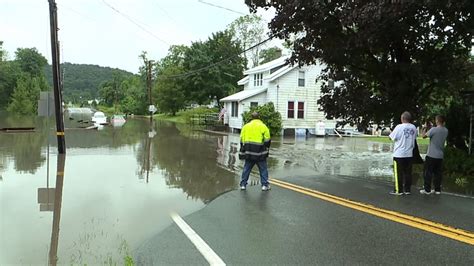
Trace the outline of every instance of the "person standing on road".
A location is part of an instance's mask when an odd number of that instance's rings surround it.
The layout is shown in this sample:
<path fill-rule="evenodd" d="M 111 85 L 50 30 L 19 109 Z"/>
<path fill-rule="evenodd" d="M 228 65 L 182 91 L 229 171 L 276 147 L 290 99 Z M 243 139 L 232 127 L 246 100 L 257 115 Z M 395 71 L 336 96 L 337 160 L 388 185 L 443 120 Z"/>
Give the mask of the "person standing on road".
<path fill-rule="evenodd" d="M 390 194 L 395 195 L 411 194 L 412 171 L 413 155 L 413 151 L 417 134 L 416 127 L 410 123 L 412 119 L 411 114 L 407 111 L 401 114 L 401 120 L 402 124 L 397 125 L 393 131 L 389 136 L 392 141 L 394 141 L 393 154 L 394 179 L 395 183 L 394 191 L 390 192 Z"/>
<path fill-rule="evenodd" d="M 444 148 L 446 139 L 448 135 L 448 130 L 445 126 L 445 117 L 441 115 L 436 115 L 436 127 L 431 128 L 428 132 L 423 132 L 422 137 L 425 138 L 429 137 L 430 141 L 425 161 L 424 172 L 424 189 L 420 190 L 420 194 L 432 194 L 431 186 L 431 182 L 433 177 L 434 189 L 435 194 L 441 194 L 442 169 L 442 165 L 444 154 Z"/>
<path fill-rule="evenodd" d="M 257 164 L 260 174 L 260 178 L 262 187 L 262 191 L 270 190 L 268 178 L 268 172 L 266 159 L 269 155 L 269 150 L 271 142 L 269 128 L 259 119 L 259 115 L 257 112 L 253 112 L 251 121 L 243 126 L 240 136 L 240 145 L 239 159 L 245 159 L 244 168 L 242 174 L 240 185 L 240 190 L 245 190 L 246 188 L 250 173 L 254 165 Z"/>

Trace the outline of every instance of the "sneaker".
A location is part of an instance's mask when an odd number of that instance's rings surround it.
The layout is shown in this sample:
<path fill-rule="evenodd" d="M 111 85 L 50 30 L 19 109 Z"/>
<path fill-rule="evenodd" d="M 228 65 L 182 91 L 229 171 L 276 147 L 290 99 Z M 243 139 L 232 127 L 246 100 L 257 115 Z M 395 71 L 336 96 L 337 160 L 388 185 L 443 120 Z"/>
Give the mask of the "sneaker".
<path fill-rule="evenodd" d="M 246 186 L 240 186 L 240 190 L 246 190 Z"/>
<path fill-rule="evenodd" d="M 411 195 L 411 192 L 409 191 L 405 191 L 404 194 L 407 195 Z"/>
<path fill-rule="evenodd" d="M 435 191 L 436 196 L 437 195 L 440 195 L 441 193 L 441 191 Z"/>
<path fill-rule="evenodd" d="M 420 193 L 423 194 L 428 195 L 432 193 L 432 191 L 429 191 L 429 192 L 424 189 L 420 190 Z"/>
<path fill-rule="evenodd" d="M 262 191 L 267 191 L 271 189 L 270 186 L 262 186 Z"/>
<path fill-rule="evenodd" d="M 398 192 L 392 191 L 390 192 L 389 193 L 389 194 L 399 196 L 404 194 L 400 192 Z"/>

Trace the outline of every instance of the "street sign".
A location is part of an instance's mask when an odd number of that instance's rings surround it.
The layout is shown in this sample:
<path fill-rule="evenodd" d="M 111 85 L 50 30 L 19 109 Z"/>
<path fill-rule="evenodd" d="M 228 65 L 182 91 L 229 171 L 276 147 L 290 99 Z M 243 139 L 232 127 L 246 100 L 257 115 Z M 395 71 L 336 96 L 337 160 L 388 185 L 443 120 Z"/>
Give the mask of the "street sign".
<path fill-rule="evenodd" d="M 56 188 L 38 188 L 38 194 L 37 201 L 40 205 L 40 210 L 41 212 L 46 211 L 53 211 L 54 209 L 55 189 Z"/>
<path fill-rule="evenodd" d="M 151 113 L 155 113 L 157 110 L 157 108 L 153 105 L 149 105 L 148 111 Z"/>
<path fill-rule="evenodd" d="M 38 101 L 38 116 L 45 117 L 50 117 L 54 115 L 55 107 L 54 99 L 54 95 L 53 92 L 49 91 L 42 91 L 44 92 L 40 92 L 40 98 Z"/>

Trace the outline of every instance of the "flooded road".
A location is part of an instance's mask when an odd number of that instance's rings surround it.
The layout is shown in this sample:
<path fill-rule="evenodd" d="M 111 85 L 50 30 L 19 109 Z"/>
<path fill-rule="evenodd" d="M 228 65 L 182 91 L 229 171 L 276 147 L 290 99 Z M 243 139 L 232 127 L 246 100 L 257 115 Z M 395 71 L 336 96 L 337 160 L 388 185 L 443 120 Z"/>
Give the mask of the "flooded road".
<path fill-rule="evenodd" d="M 183 216 L 195 212 L 220 195 L 236 188 L 243 163 L 238 159 L 239 135 L 215 135 L 193 130 L 185 125 L 157 121 L 151 126 L 146 119 L 131 119 L 121 128 L 106 127 L 102 130 L 66 130 L 67 154 L 63 171 L 57 171 L 56 139 L 45 121 L 34 119 L 18 121 L 14 119 L 0 119 L 0 127 L 21 125 L 37 127 L 35 133 L 0 134 L 0 205 L 1 209 L 0 244 L 0 265 L 11 264 L 46 264 L 54 238 L 58 240 L 57 257 L 60 264 L 91 264 L 120 263 L 135 250 L 145 247 L 150 239 L 172 223 L 169 213 L 176 212 Z M 391 182 L 391 145 L 371 142 L 362 139 L 336 138 L 284 139 L 273 140 L 269 163 L 270 175 L 277 178 L 295 175 L 349 177 L 375 180 L 379 182 Z M 59 228 L 53 227 L 53 213 L 60 214 Z M 57 188 L 57 176 L 61 177 L 62 189 Z M 453 187 L 452 191 L 461 192 L 465 190 Z M 51 143 L 48 157 L 48 142 Z"/>

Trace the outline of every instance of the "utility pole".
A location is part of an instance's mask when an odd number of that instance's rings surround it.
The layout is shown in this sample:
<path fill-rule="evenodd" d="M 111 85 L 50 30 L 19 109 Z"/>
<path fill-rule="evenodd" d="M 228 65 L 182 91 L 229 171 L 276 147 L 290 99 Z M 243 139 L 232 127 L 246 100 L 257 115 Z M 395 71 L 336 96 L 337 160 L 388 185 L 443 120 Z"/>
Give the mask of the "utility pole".
<path fill-rule="evenodd" d="M 147 83 L 148 93 L 149 103 L 149 107 L 152 106 L 152 92 L 151 94 L 152 88 L 152 66 L 151 68 L 152 62 L 153 61 L 149 60 L 144 63 L 146 63 Z M 153 116 L 153 112 L 150 110 L 149 109 L 150 115 L 150 123 L 152 122 Z"/>
<path fill-rule="evenodd" d="M 65 154 L 66 152 L 63 115 L 62 104 L 61 85 L 59 56 L 59 52 L 58 45 L 59 47 L 58 36 L 57 9 L 57 6 L 55 0 L 48 0 L 49 4 L 50 22 L 51 45 L 52 63 L 53 81 L 54 95 L 55 105 L 56 127 L 56 131 L 58 146 L 58 154 Z"/>

